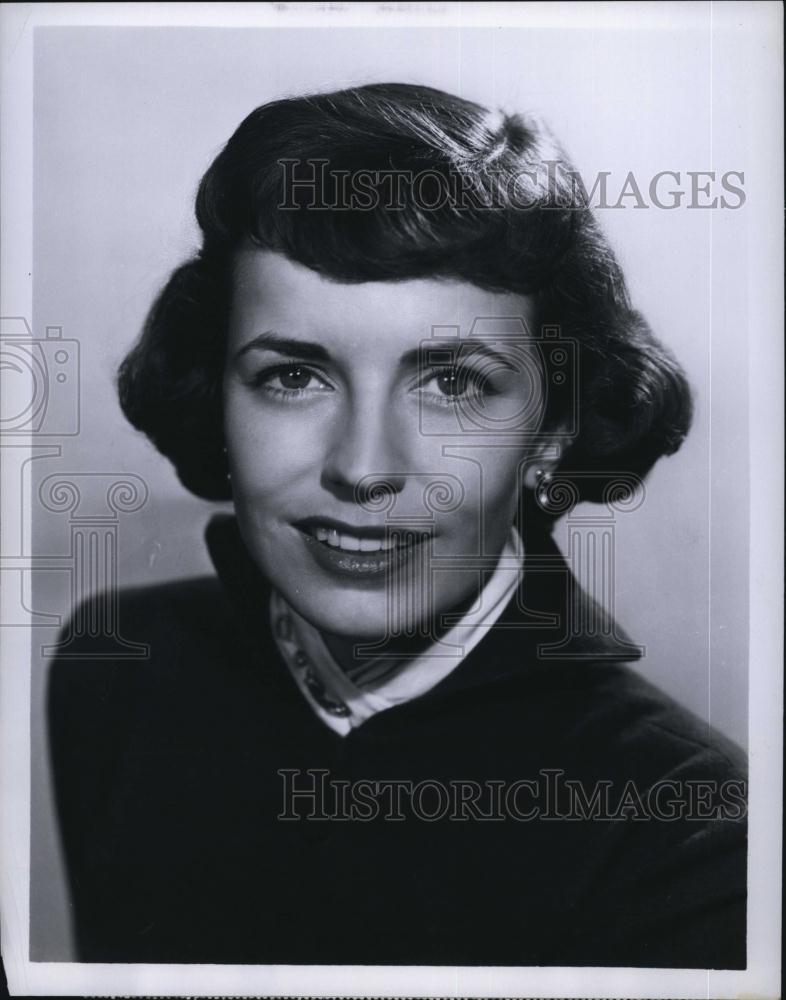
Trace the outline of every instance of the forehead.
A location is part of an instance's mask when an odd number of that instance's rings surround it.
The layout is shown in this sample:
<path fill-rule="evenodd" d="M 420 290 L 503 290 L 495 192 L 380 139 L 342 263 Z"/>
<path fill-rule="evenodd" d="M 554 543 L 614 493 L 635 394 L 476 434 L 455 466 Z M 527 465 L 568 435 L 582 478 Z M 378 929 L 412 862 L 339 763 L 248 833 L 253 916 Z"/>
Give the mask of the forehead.
<path fill-rule="evenodd" d="M 277 253 L 257 248 L 243 248 L 235 258 L 230 336 L 238 346 L 267 328 L 340 345 L 373 342 L 380 346 L 416 342 L 437 332 L 449 336 L 483 336 L 484 320 L 494 319 L 492 326 L 498 334 L 515 336 L 519 330 L 533 334 L 533 300 L 513 293 L 488 291 L 459 280 L 430 278 L 383 282 L 344 283 L 331 280 Z"/>

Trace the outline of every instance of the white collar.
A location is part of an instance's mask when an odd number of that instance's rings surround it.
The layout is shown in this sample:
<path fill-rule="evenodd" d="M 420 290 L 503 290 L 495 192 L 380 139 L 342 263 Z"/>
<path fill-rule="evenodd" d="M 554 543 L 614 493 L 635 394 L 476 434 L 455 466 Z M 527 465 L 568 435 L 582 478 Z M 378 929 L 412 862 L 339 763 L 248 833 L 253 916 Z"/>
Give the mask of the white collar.
<path fill-rule="evenodd" d="M 274 588 L 271 594 L 270 611 L 274 634 L 279 650 L 293 677 L 317 716 L 334 731 L 344 736 L 375 714 L 424 694 L 451 673 L 493 626 L 519 586 L 523 572 L 524 553 L 522 540 L 513 526 L 495 569 L 480 593 L 473 608 L 452 628 L 422 653 L 398 666 L 394 659 L 381 657 L 370 658 L 348 673 L 342 670 L 328 649 L 319 631 L 290 606 Z"/>

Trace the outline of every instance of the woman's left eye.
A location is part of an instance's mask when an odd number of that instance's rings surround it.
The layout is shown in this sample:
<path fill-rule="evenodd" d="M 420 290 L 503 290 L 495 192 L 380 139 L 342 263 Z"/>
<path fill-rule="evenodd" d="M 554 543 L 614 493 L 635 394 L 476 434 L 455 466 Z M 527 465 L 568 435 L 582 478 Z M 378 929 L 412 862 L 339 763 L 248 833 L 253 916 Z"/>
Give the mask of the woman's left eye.
<path fill-rule="evenodd" d="M 429 375 L 419 388 L 436 403 L 440 405 L 452 405 L 464 399 L 471 398 L 480 398 L 490 391 L 487 377 L 469 367 L 457 365 L 436 370 Z"/>

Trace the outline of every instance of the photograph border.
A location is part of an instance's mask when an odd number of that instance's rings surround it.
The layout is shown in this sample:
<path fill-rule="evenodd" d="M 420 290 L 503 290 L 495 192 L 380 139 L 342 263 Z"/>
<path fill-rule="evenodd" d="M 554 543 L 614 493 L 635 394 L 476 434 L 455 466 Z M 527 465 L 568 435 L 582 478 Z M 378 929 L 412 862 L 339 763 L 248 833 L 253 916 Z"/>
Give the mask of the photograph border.
<path fill-rule="evenodd" d="M 750 458 L 750 477 L 749 870 L 748 967 L 745 971 L 561 967 L 529 968 L 453 967 L 116 965 L 28 961 L 30 906 L 30 670 L 32 628 L 5 628 L 0 635 L 0 908 L 2 952 L 11 995 L 237 995 L 284 996 L 694 997 L 779 996 L 780 987 L 783 650 L 783 254 L 782 5 L 775 3 L 644 3 L 560 4 L 346 4 L 8 4 L 1 10 L 2 234 L 0 316 L 32 319 L 33 117 L 32 60 L 35 27 L 79 25 L 237 27 L 474 25 L 591 26 L 673 26 L 674 17 L 715 30 L 731 23 L 752 34 L 759 58 L 745 82 L 759 124 L 752 131 L 749 213 L 751 238 L 748 258 Z M 0 552 L 15 552 L 13 532 L 29 537 L 29 510 L 25 525 L 2 520 Z M 2 510 L 12 509 L 11 491 L 20 487 L 2 470 Z M 14 447 L 31 447 L 23 437 Z M 30 572 L 21 575 L 29 589 Z"/>

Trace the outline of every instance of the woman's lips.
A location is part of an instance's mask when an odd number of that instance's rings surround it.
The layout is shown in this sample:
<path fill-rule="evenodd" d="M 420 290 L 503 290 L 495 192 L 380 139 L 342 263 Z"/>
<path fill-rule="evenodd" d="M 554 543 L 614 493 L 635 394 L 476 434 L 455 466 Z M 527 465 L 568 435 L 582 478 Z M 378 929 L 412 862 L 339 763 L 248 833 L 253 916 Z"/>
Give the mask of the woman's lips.
<path fill-rule="evenodd" d="M 315 519 L 294 524 L 306 543 L 308 549 L 319 565 L 332 572 L 355 577 L 371 577 L 382 576 L 392 567 L 410 556 L 414 549 L 430 537 L 430 533 L 406 528 L 353 528 L 342 523 Z"/>

